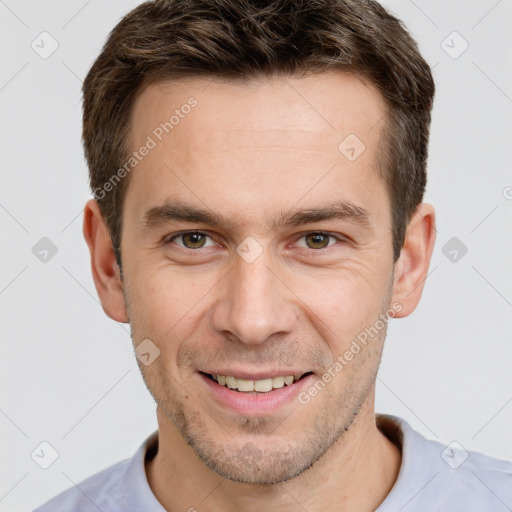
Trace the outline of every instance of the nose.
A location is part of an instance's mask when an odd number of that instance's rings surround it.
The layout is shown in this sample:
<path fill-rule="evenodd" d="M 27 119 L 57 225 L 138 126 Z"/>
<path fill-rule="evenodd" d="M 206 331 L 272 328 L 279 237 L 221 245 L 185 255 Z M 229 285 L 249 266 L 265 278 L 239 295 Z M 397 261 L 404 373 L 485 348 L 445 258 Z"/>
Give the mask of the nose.
<path fill-rule="evenodd" d="M 288 334 L 292 331 L 297 319 L 297 310 L 296 297 L 276 270 L 271 269 L 271 258 L 266 256 L 269 252 L 265 251 L 254 261 L 249 263 L 237 255 L 233 268 L 219 284 L 219 297 L 215 303 L 212 318 L 213 327 L 218 331 L 231 338 L 236 337 L 240 342 L 250 345 L 254 345 L 263 343 L 274 334 Z"/>

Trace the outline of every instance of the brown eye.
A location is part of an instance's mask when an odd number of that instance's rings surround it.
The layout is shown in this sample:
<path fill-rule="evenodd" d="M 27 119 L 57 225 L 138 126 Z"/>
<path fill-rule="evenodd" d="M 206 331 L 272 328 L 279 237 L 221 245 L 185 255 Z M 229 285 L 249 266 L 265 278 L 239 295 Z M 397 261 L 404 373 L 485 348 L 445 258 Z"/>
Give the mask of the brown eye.
<path fill-rule="evenodd" d="M 204 248 L 208 237 L 210 238 L 208 234 L 194 231 L 189 232 L 183 232 L 175 235 L 169 239 L 168 243 L 174 242 L 175 240 L 179 240 L 182 242 L 176 244 L 187 249 L 199 249 Z"/>
<path fill-rule="evenodd" d="M 182 235 L 183 244 L 189 248 L 195 249 L 203 247 L 205 242 L 205 235 L 198 233 L 189 233 Z"/>
<path fill-rule="evenodd" d="M 315 249 L 321 249 L 326 248 L 329 244 L 330 238 L 334 238 L 332 236 L 324 233 L 315 232 L 317 233 L 311 233 L 304 236 L 308 248 Z"/>

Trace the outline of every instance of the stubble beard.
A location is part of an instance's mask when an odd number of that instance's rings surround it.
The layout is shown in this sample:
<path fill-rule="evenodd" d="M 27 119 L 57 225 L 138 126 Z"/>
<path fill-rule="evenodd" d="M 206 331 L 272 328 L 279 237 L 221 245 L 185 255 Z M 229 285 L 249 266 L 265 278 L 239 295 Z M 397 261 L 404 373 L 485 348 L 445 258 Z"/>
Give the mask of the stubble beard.
<path fill-rule="evenodd" d="M 158 406 L 203 463 L 218 475 L 235 482 L 265 486 L 284 483 L 306 472 L 336 444 L 343 441 L 344 436 L 355 422 L 373 390 L 382 354 L 382 347 L 387 331 L 387 325 L 369 347 L 365 347 L 351 363 L 349 376 L 345 380 L 345 386 L 335 390 L 330 383 L 312 402 L 323 399 L 323 404 L 306 431 L 301 431 L 292 442 L 286 428 L 294 425 L 294 415 L 310 415 L 308 407 L 297 402 L 294 411 L 279 424 L 274 417 L 265 418 L 241 417 L 233 427 L 222 428 L 213 417 L 209 428 L 202 417 L 208 414 L 200 407 L 201 415 L 197 410 L 188 412 L 183 400 L 183 389 L 172 376 L 167 378 L 165 368 L 160 368 L 156 380 L 139 361 L 139 367 L 146 385 Z M 235 432 L 246 436 L 251 435 L 253 440 L 237 444 Z M 225 443 L 217 441 L 212 430 L 223 430 L 222 437 L 229 440 Z M 277 435 L 284 441 L 276 447 Z M 390 301 L 386 300 L 384 312 L 388 309 Z M 132 322 L 132 334 L 137 331 Z M 198 404 L 197 400 L 193 398 L 192 402 Z"/>
<path fill-rule="evenodd" d="M 274 417 L 241 417 L 235 425 L 221 427 L 215 419 L 208 420 L 207 412 L 199 406 L 191 412 L 182 398 L 183 388 L 161 374 L 159 381 L 166 383 L 162 386 L 146 373 L 146 368 L 139 364 L 145 383 L 160 409 L 203 463 L 221 477 L 240 483 L 263 485 L 276 485 L 301 475 L 326 454 L 333 445 L 340 442 L 356 420 L 373 388 L 380 359 L 380 354 L 358 354 L 362 358 L 373 359 L 375 368 L 366 368 L 358 375 L 359 369 L 355 366 L 346 380 L 346 386 L 335 391 L 328 386 L 319 393 L 311 403 L 322 400 L 323 404 L 306 429 L 296 433 L 291 441 L 288 429 L 296 424 L 294 418 L 312 415 L 307 406 L 296 402 L 293 412 L 280 422 Z M 186 404 L 199 404 L 195 398 L 187 397 Z M 244 442 L 236 441 L 239 435 L 251 440 Z"/>

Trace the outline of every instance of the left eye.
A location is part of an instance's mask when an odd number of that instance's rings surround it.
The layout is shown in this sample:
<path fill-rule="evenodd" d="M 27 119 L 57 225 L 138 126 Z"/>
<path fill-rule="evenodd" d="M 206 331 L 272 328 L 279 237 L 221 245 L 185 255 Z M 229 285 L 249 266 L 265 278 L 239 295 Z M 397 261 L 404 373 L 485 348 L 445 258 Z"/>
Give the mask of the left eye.
<path fill-rule="evenodd" d="M 305 247 L 309 249 L 323 249 L 335 244 L 329 243 L 329 239 L 335 241 L 340 239 L 330 234 L 322 232 L 313 232 L 302 235 L 299 240 L 305 239 L 306 243 Z"/>
<path fill-rule="evenodd" d="M 208 246 L 206 245 L 206 239 L 211 237 L 205 233 L 197 231 L 181 232 L 168 239 L 167 244 L 180 239 L 182 243 L 178 245 L 187 249 L 200 249 Z M 333 235 L 323 232 L 311 232 L 302 235 L 299 240 L 305 239 L 305 243 L 302 247 L 315 250 L 327 248 L 332 245 L 337 241 L 341 241 L 341 239 Z M 214 246 L 216 245 L 213 241 L 209 246 Z"/>

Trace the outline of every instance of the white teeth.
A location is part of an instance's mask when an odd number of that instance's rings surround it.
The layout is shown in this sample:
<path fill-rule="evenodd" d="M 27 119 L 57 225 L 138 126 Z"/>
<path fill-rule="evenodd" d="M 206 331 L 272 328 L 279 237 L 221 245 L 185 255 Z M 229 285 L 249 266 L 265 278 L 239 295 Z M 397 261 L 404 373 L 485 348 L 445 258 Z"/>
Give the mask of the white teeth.
<path fill-rule="evenodd" d="M 272 378 L 270 378 L 266 379 L 258 380 L 254 381 L 254 390 L 260 392 L 268 392 L 272 390 L 273 386 L 273 382 Z"/>
<path fill-rule="evenodd" d="M 239 379 L 237 379 L 237 387 L 239 391 L 249 392 L 254 390 L 255 385 L 255 381 Z"/>
<path fill-rule="evenodd" d="M 234 377 L 230 376 L 226 376 L 226 386 L 231 389 L 236 389 L 237 387 L 237 379 Z"/>
<path fill-rule="evenodd" d="M 212 377 L 219 385 L 228 387 L 230 389 L 236 389 L 242 392 L 260 392 L 264 393 L 269 392 L 273 389 L 278 389 L 293 384 L 293 382 L 298 380 L 305 374 L 301 374 L 282 376 L 257 380 L 249 380 L 241 379 L 231 376 L 220 375 L 212 375 Z"/>
<path fill-rule="evenodd" d="M 284 387 L 285 377 L 281 376 L 277 377 L 274 377 L 272 380 L 272 386 L 275 390 L 276 389 Z"/>

